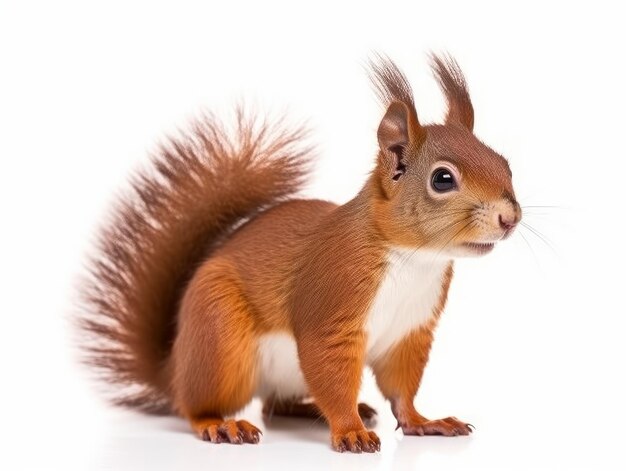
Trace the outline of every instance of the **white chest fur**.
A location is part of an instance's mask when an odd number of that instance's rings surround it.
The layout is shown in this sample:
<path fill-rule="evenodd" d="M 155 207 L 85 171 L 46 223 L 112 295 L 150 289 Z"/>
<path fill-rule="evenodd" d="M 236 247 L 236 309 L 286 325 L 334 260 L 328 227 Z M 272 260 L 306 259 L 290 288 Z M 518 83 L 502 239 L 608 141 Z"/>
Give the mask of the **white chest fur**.
<path fill-rule="evenodd" d="M 432 316 L 441 296 L 442 282 L 450 261 L 431 252 L 395 248 L 390 250 L 387 257 L 387 268 L 383 279 L 379 287 L 366 321 L 367 343 L 367 359 L 370 363 L 380 357 L 411 331 L 427 322 Z"/>

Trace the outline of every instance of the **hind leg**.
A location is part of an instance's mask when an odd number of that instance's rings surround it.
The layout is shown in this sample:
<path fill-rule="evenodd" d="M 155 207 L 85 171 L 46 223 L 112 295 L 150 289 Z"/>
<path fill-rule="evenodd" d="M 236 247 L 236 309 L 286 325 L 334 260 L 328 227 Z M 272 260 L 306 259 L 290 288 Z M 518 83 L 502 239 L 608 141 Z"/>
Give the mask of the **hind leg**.
<path fill-rule="evenodd" d="M 244 420 L 223 419 L 245 407 L 252 399 L 256 385 L 256 371 L 257 339 L 254 329 L 254 322 L 247 305 L 238 287 L 239 281 L 237 275 L 226 261 L 212 260 L 200 268 L 188 286 L 180 307 L 178 322 L 178 333 L 173 347 L 172 366 L 172 386 L 176 409 L 187 419 L 200 438 L 216 443 L 257 443 L 261 433 L 259 429 Z"/>

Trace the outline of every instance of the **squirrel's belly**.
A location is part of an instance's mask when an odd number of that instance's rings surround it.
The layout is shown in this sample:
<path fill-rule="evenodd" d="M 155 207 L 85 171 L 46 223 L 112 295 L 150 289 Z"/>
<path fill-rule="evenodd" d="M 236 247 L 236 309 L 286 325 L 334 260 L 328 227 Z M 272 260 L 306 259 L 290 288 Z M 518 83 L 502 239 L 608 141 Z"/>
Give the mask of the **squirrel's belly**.
<path fill-rule="evenodd" d="M 301 398 L 308 396 L 307 386 L 300 368 L 295 339 L 289 333 L 271 333 L 262 335 L 259 340 L 257 364 L 257 386 L 256 395 L 264 399 L 273 396 L 284 399 Z"/>
<path fill-rule="evenodd" d="M 387 268 L 372 304 L 366 321 L 367 345 L 367 362 L 371 363 L 384 354 L 411 331 L 426 323 L 432 316 L 440 300 L 445 273 L 449 266 L 450 260 L 439 258 L 435 252 L 395 248 L 390 250 L 387 257 Z"/>

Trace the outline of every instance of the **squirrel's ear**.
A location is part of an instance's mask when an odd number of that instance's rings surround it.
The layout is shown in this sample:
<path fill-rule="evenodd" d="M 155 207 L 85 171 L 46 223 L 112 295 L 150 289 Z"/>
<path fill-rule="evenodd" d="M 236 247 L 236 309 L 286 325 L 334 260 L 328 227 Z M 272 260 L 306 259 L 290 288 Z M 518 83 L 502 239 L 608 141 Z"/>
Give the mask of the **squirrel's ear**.
<path fill-rule="evenodd" d="M 420 141 L 423 133 L 418 121 L 416 113 L 414 109 L 405 103 L 398 101 L 394 101 L 389 106 L 379 126 L 377 134 L 381 153 L 381 161 L 380 163 L 386 177 L 395 181 L 399 180 L 406 171 L 406 150 L 409 145 L 415 146 Z"/>
<path fill-rule="evenodd" d="M 431 58 L 433 71 L 446 98 L 448 106 L 446 120 L 446 124 L 459 124 L 472 131 L 474 123 L 474 112 L 465 78 L 456 60 L 450 56 L 442 57 L 432 54 Z"/>

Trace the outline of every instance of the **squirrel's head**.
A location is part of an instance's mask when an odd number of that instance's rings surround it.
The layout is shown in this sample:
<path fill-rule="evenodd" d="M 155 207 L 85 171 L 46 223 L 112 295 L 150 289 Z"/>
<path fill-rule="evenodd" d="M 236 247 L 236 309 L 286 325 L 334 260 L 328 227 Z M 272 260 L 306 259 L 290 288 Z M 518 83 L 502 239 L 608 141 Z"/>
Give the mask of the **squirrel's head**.
<path fill-rule="evenodd" d="M 372 78 L 380 99 L 388 107 L 378 129 L 379 154 L 377 165 L 370 181 L 376 195 L 373 206 L 379 230 L 390 244 L 406 247 L 431 249 L 450 256 L 482 255 L 490 251 L 498 241 L 509 236 L 521 219 L 521 209 L 515 197 L 509 165 L 503 157 L 476 138 L 473 133 L 474 112 L 464 77 L 457 63 L 451 58 L 432 57 L 433 69 L 447 100 L 448 110 L 444 125 L 421 125 L 414 104 L 411 88 L 405 76 L 391 60 L 381 57 L 372 66 Z"/>

